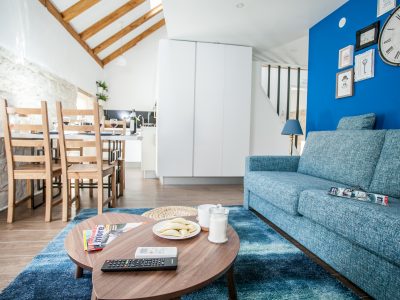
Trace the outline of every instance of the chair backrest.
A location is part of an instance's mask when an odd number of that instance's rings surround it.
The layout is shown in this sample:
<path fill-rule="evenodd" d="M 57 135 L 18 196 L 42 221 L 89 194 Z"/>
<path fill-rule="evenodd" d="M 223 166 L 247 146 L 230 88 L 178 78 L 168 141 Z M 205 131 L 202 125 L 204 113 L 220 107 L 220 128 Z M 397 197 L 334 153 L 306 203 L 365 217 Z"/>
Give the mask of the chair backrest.
<path fill-rule="evenodd" d="M 50 143 L 48 119 L 47 102 L 42 100 L 40 108 L 23 108 L 9 107 L 6 99 L 0 99 L 0 105 L 1 113 L 3 121 L 4 139 L 9 176 L 11 176 L 15 168 L 15 163 L 33 163 L 44 164 L 46 173 L 51 175 L 52 167 L 52 159 Z M 43 149 L 43 153 L 35 155 L 31 151 L 31 155 L 25 155 L 26 151 L 16 154 L 15 147 L 38 149 Z M 32 139 L 24 138 L 22 132 L 33 133 L 43 133 L 37 137 Z M 36 124 L 32 124 L 33 119 L 38 120 Z"/>
<path fill-rule="evenodd" d="M 56 103 L 59 139 L 61 159 L 61 163 L 63 170 L 67 170 L 67 165 L 73 163 L 86 163 L 97 164 L 97 168 L 99 172 L 102 172 L 102 145 L 100 133 L 99 108 L 98 103 L 94 101 L 93 109 L 86 109 L 82 110 L 74 109 L 63 109 L 60 101 Z M 93 118 L 93 123 L 90 125 L 71 125 L 65 121 L 65 118 L 77 117 L 80 116 L 84 116 Z M 94 140 L 89 140 L 85 138 L 80 138 L 78 134 L 83 132 L 94 134 Z M 95 154 L 85 155 L 85 151 L 80 151 L 78 150 L 85 148 L 95 148 Z M 68 134 L 73 137 L 70 139 L 68 138 Z"/>
<path fill-rule="evenodd" d="M 124 135 L 126 135 L 126 129 L 127 129 L 126 125 L 127 125 L 125 120 L 119 120 L 116 122 L 117 126 L 118 127 L 113 128 L 111 125 L 111 121 L 109 120 L 105 120 L 104 123 L 104 131 L 110 132 L 108 131 L 113 131 L 117 134 Z M 121 158 L 124 159 L 125 159 L 125 141 L 121 141 Z M 108 152 L 109 150 L 109 143 L 104 143 L 103 152 Z"/>

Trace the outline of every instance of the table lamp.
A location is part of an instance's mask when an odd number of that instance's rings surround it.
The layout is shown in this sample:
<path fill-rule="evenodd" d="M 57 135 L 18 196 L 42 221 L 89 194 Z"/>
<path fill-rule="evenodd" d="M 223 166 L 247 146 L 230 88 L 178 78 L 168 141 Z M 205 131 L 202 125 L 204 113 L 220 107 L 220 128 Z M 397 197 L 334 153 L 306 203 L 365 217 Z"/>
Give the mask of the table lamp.
<path fill-rule="evenodd" d="M 289 135 L 290 137 L 290 154 L 292 157 L 293 151 L 293 140 L 295 135 L 303 135 L 303 132 L 300 125 L 299 121 L 295 119 L 289 119 L 284 126 L 284 127 L 281 134 L 284 135 Z"/>

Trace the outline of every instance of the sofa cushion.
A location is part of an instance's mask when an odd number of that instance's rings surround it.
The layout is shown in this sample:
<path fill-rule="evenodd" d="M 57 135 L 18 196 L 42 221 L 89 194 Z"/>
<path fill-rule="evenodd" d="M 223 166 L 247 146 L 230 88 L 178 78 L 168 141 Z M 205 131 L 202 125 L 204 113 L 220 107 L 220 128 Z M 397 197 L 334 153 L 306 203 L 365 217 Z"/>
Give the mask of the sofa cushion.
<path fill-rule="evenodd" d="M 400 198 L 400 130 L 388 130 L 386 134 L 384 143 L 378 163 L 370 186 L 369 191 L 376 193 L 384 194 L 396 198 Z"/>
<path fill-rule="evenodd" d="M 246 188 L 255 194 L 267 200 L 272 204 L 293 215 L 298 215 L 298 200 L 301 192 L 308 189 L 319 189 L 319 188 L 328 190 L 331 186 L 337 186 L 338 184 L 334 182 L 294 172 L 257 171 L 247 172 L 244 181 Z"/>
<path fill-rule="evenodd" d="M 316 190 L 309 190 L 301 193 L 298 208 L 299 213 L 317 223 L 341 235 L 356 244 L 366 249 L 399 265 L 400 265 L 400 200 L 392 198 L 389 199 L 389 207 L 361 201 L 331 196 L 326 191 Z"/>
<path fill-rule="evenodd" d="M 358 130 L 373 129 L 375 124 L 376 116 L 374 113 L 369 113 L 371 114 L 367 114 L 356 116 L 343 117 L 339 122 L 337 128 L 337 130 Z"/>
<path fill-rule="evenodd" d="M 308 136 L 304 150 L 299 163 L 298 172 L 309 175 L 323 178 L 329 180 L 340 182 L 346 185 L 365 189 L 369 188 L 382 147 L 386 130 L 344 130 L 340 131 L 311 132 Z"/>

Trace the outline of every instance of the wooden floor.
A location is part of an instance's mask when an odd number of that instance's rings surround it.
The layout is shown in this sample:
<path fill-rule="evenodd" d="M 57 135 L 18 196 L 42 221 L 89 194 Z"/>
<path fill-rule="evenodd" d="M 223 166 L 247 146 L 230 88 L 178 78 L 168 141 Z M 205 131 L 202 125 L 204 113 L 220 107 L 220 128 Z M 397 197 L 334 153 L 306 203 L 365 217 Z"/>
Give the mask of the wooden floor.
<path fill-rule="evenodd" d="M 50 223 L 44 223 L 44 207 L 40 207 L 34 210 L 22 206 L 16 208 L 16 221 L 12 224 L 6 224 L 6 211 L 0 212 L 0 290 L 6 287 L 12 280 L 32 259 L 37 254 L 45 247 L 66 224 L 61 221 L 61 206 L 55 207 L 53 221 Z M 158 180 L 152 179 L 142 179 L 142 173 L 137 169 L 128 168 L 126 175 L 127 179 L 125 195 L 118 199 L 118 207 L 125 207 L 135 208 L 150 207 L 148 208 L 170 205 L 181 205 L 194 206 L 205 203 L 219 203 L 223 205 L 241 205 L 243 201 L 243 189 L 241 185 L 212 185 L 184 186 L 175 185 L 173 186 L 163 186 L 159 184 Z M 87 191 L 82 193 L 81 208 L 96 207 L 97 203 L 96 198 L 89 199 Z M 76 212 L 72 209 L 73 217 Z"/>

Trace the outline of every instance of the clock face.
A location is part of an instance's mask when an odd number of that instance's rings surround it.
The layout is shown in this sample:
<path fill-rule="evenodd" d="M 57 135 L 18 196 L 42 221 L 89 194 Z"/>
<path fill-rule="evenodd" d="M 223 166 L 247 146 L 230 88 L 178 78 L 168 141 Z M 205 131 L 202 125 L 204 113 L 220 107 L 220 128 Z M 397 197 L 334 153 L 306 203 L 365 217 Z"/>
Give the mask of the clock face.
<path fill-rule="evenodd" d="M 382 30 L 379 40 L 379 52 L 382 58 L 386 63 L 397 66 L 400 66 L 400 5 L 390 16 L 386 22 Z"/>

